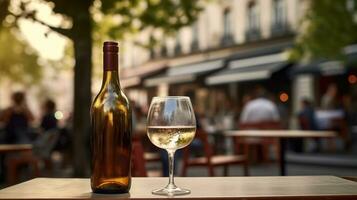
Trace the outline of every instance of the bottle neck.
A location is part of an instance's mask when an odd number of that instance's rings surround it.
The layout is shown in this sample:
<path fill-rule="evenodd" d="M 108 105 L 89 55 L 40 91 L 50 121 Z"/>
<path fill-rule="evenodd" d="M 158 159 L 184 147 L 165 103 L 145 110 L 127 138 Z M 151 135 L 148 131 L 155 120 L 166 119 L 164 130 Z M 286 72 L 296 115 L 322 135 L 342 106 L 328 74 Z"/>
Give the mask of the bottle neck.
<path fill-rule="evenodd" d="M 119 88 L 120 88 L 120 84 L 118 72 L 117 70 L 104 70 L 103 78 L 102 87 L 110 86 L 114 86 L 113 85 L 118 87 Z"/>
<path fill-rule="evenodd" d="M 104 51 L 103 60 L 103 67 L 104 71 L 118 71 L 118 60 L 119 60 L 118 56 L 118 52 L 116 52 Z"/>
<path fill-rule="evenodd" d="M 103 58 L 103 68 L 104 72 L 103 77 L 103 87 L 107 86 L 105 85 L 109 85 L 113 86 L 114 85 L 120 88 L 120 85 L 118 71 L 118 51 L 110 51 L 113 49 L 109 49 L 114 46 L 104 46 L 108 48 L 106 49 L 105 47 L 103 53 L 104 53 Z"/>

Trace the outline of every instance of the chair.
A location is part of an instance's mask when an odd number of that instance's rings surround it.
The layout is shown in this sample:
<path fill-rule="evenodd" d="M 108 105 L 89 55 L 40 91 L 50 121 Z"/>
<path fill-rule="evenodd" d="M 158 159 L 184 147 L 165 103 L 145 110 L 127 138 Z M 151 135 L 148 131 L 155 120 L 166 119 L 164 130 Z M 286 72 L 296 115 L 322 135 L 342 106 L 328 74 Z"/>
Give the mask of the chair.
<path fill-rule="evenodd" d="M 214 155 L 212 147 L 209 143 L 207 133 L 201 129 L 196 131 L 196 136 L 195 138 L 201 141 L 203 145 L 203 151 L 204 155 L 203 156 L 191 158 L 190 147 L 183 148 L 183 159 L 182 176 L 186 176 L 188 167 L 198 167 L 200 166 L 207 167 L 209 176 L 214 176 L 214 167 L 220 166 L 224 166 L 224 175 L 227 176 L 228 174 L 228 167 L 231 165 L 236 165 L 240 164 L 243 165 L 244 175 L 247 176 L 248 174 L 248 163 L 245 155 Z"/>
<path fill-rule="evenodd" d="M 144 158 L 146 162 L 161 162 L 161 157 L 159 153 L 153 152 L 145 152 L 144 154 Z"/>
<path fill-rule="evenodd" d="M 332 130 L 337 131 L 338 133 L 338 137 L 341 138 L 345 145 L 345 150 L 348 151 L 352 144 L 351 143 L 351 137 L 349 133 L 349 129 L 345 118 L 334 118 L 336 119 L 332 119 Z M 334 149 L 336 149 L 335 145 L 336 147 L 335 139 L 332 138 L 327 141 L 329 141 L 329 145 L 330 147 L 334 146 Z"/>
<path fill-rule="evenodd" d="M 264 161 L 269 161 L 269 147 L 272 146 L 274 147 L 276 154 L 277 161 L 281 160 L 280 159 L 280 153 L 279 155 L 280 150 L 279 148 L 280 148 L 278 139 L 274 138 L 253 138 L 255 139 L 247 138 L 242 138 L 236 137 L 235 139 L 234 137 L 235 151 L 236 153 L 240 153 L 242 147 L 248 156 L 251 148 L 252 147 L 261 147 L 262 151 L 263 162 Z M 239 129 L 244 130 L 278 130 L 282 129 L 280 122 L 274 121 L 263 121 L 265 122 L 243 123 L 239 123 Z"/>
<path fill-rule="evenodd" d="M 140 139 L 135 137 L 133 137 L 132 150 L 132 164 L 131 168 L 132 172 L 132 176 L 139 177 L 145 177 L 149 176 L 151 177 L 155 176 L 156 177 L 161 175 L 162 174 L 158 171 L 151 170 L 147 171 L 146 166 L 146 164 L 148 161 L 146 157 L 147 153 L 144 152 L 144 149 Z"/>
<path fill-rule="evenodd" d="M 52 151 L 58 140 L 59 136 L 59 132 L 55 129 L 42 133 L 34 143 L 32 152 L 28 152 L 15 155 L 6 159 L 6 163 L 8 171 L 7 179 L 9 184 L 15 184 L 18 179 L 18 170 L 19 166 L 24 165 L 28 165 L 32 167 L 32 177 L 37 177 L 40 175 L 39 162 L 44 161 L 46 165 L 51 166 L 51 155 Z"/>
<path fill-rule="evenodd" d="M 156 152 L 148 151 L 148 150 L 144 148 L 145 140 L 143 139 L 147 139 L 146 132 L 140 132 L 138 131 L 133 134 L 132 140 L 140 143 L 143 153 L 145 162 L 147 163 L 156 162 L 161 162 L 161 158 L 160 154 Z M 151 145 L 152 145 L 151 141 L 150 144 Z"/>
<path fill-rule="evenodd" d="M 138 140 L 133 140 L 132 147 L 132 176 L 139 177 L 147 177 L 146 164 L 144 157 L 144 152 L 143 147 L 140 141 Z"/>

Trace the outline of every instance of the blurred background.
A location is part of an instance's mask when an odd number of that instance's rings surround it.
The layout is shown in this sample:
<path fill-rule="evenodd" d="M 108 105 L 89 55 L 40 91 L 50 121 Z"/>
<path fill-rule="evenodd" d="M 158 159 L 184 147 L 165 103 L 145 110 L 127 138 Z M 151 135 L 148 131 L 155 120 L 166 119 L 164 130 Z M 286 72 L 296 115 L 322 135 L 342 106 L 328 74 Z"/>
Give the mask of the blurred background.
<path fill-rule="evenodd" d="M 107 40 L 120 41 L 120 81 L 126 95 L 130 98 L 134 113 L 133 130 L 135 137 L 140 137 L 143 159 L 146 167 L 143 175 L 161 176 L 167 174 L 165 160 L 160 153 L 146 138 L 146 115 L 152 96 L 183 95 L 191 97 L 200 130 L 207 134 L 209 143 L 216 154 L 232 155 L 236 153 L 237 145 L 222 133 L 226 130 L 241 130 L 245 124 L 272 121 L 279 123 L 278 129 L 319 130 L 331 130 L 337 132 L 337 137 L 330 139 L 299 139 L 289 140 L 287 158 L 289 175 L 317 175 L 328 174 L 344 176 L 357 176 L 357 0 L 215 0 L 183 1 L 171 0 L 93 0 L 77 1 L 55 0 L 0 0 L 0 144 L 31 144 L 31 152 L 0 152 L 1 162 L 0 170 L 1 187 L 37 176 L 66 177 L 89 177 L 89 157 L 88 140 L 90 128 L 89 109 L 93 97 L 100 89 L 102 78 L 102 43 Z M 249 148 L 248 158 L 250 175 L 279 175 L 275 142 L 254 141 Z M 206 165 L 187 170 L 187 176 L 208 176 Z M 198 142 L 190 151 L 191 155 L 202 156 L 202 143 Z M 244 175 L 240 165 L 230 167 L 229 175 L 235 176 Z M 177 175 L 181 175 L 182 161 L 185 157 L 178 153 Z M 215 175 L 223 175 L 222 169 L 217 167 Z"/>

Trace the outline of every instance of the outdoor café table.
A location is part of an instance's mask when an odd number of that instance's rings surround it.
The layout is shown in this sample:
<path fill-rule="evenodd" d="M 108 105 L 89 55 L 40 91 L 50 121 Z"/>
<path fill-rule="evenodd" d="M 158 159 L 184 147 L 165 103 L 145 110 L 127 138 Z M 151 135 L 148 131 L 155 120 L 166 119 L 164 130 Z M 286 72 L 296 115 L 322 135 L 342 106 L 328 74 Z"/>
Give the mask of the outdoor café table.
<path fill-rule="evenodd" d="M 280 151 L 280 175 L 285 176 L 286 174 L 286 159 L 285 155 L 286 147 L 286 140 L 289 138 L 332 138 L 337 136 L 337 133 L 332 131 L 321 131 L 301 130 L 232 130 L 228 131 L 225 131 L 224 134 L 225 136 L 238 137 L 246 137 L 253 138 L 251 137 L 262 138 L 275 138 L 279 139 Z"/>
<path fill-rule="evenodd" d="M 348 200 L 357 199 L 357 182 L 347 180 L 342 178 L 331 176 L 288 176 L 284 177 L 278 176 L 276 177 L 177 177 L 176 180 L 177 185 L 191 190 L 191 194 L 182 196 L 175 196 L 174 199 L 208 199 L 212 200 L 219 199 L 248 199 L 252 200 L 257 199 L 287 199 L 291 200 L 296 199 L 322 199 L 335 200 L 339 199 Z M 0 190 L 0 199 L 100 199 L 133 199 L 137 200 L 169 198 L 166 196 L 151 195 L 151 190 L 163 187 L 168 182 L 166 177 L 154 178 L 132 178 L 132 184 L 130 193 L 112 195 L 94 194 L 91 192 L 89 179 L 61 178 L 38 178 Z"/>
<path fill-rule="evenodd" d="M 3 154 L 17 152 L 23 152 L 32 151 L 32 145 L 30 144 L 0 144 L 0 154 Z"/>

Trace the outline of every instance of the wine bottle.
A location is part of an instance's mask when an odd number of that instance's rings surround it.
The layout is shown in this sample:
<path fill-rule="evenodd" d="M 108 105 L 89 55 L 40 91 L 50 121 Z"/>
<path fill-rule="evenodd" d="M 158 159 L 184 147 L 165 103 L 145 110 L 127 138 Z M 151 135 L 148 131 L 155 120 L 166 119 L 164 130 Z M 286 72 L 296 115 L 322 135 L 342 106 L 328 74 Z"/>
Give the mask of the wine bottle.
<path fill-rule="evenodd" d="M 98 94 L 94 100 L 91 109 L 91 123 L 92 127 L 91 138 L 91 187 L 93 192 L 98 193 L 125 193 L 129 191 L 131 184 L 131 133 L 132 131 L 131 110 L 128 99 L 123 92 L 120 86 L 118 71 L 118 43 L 109 41 L 104 43 L 103 49 L 104 57 L 104 70 L 102 86 Z"/>

